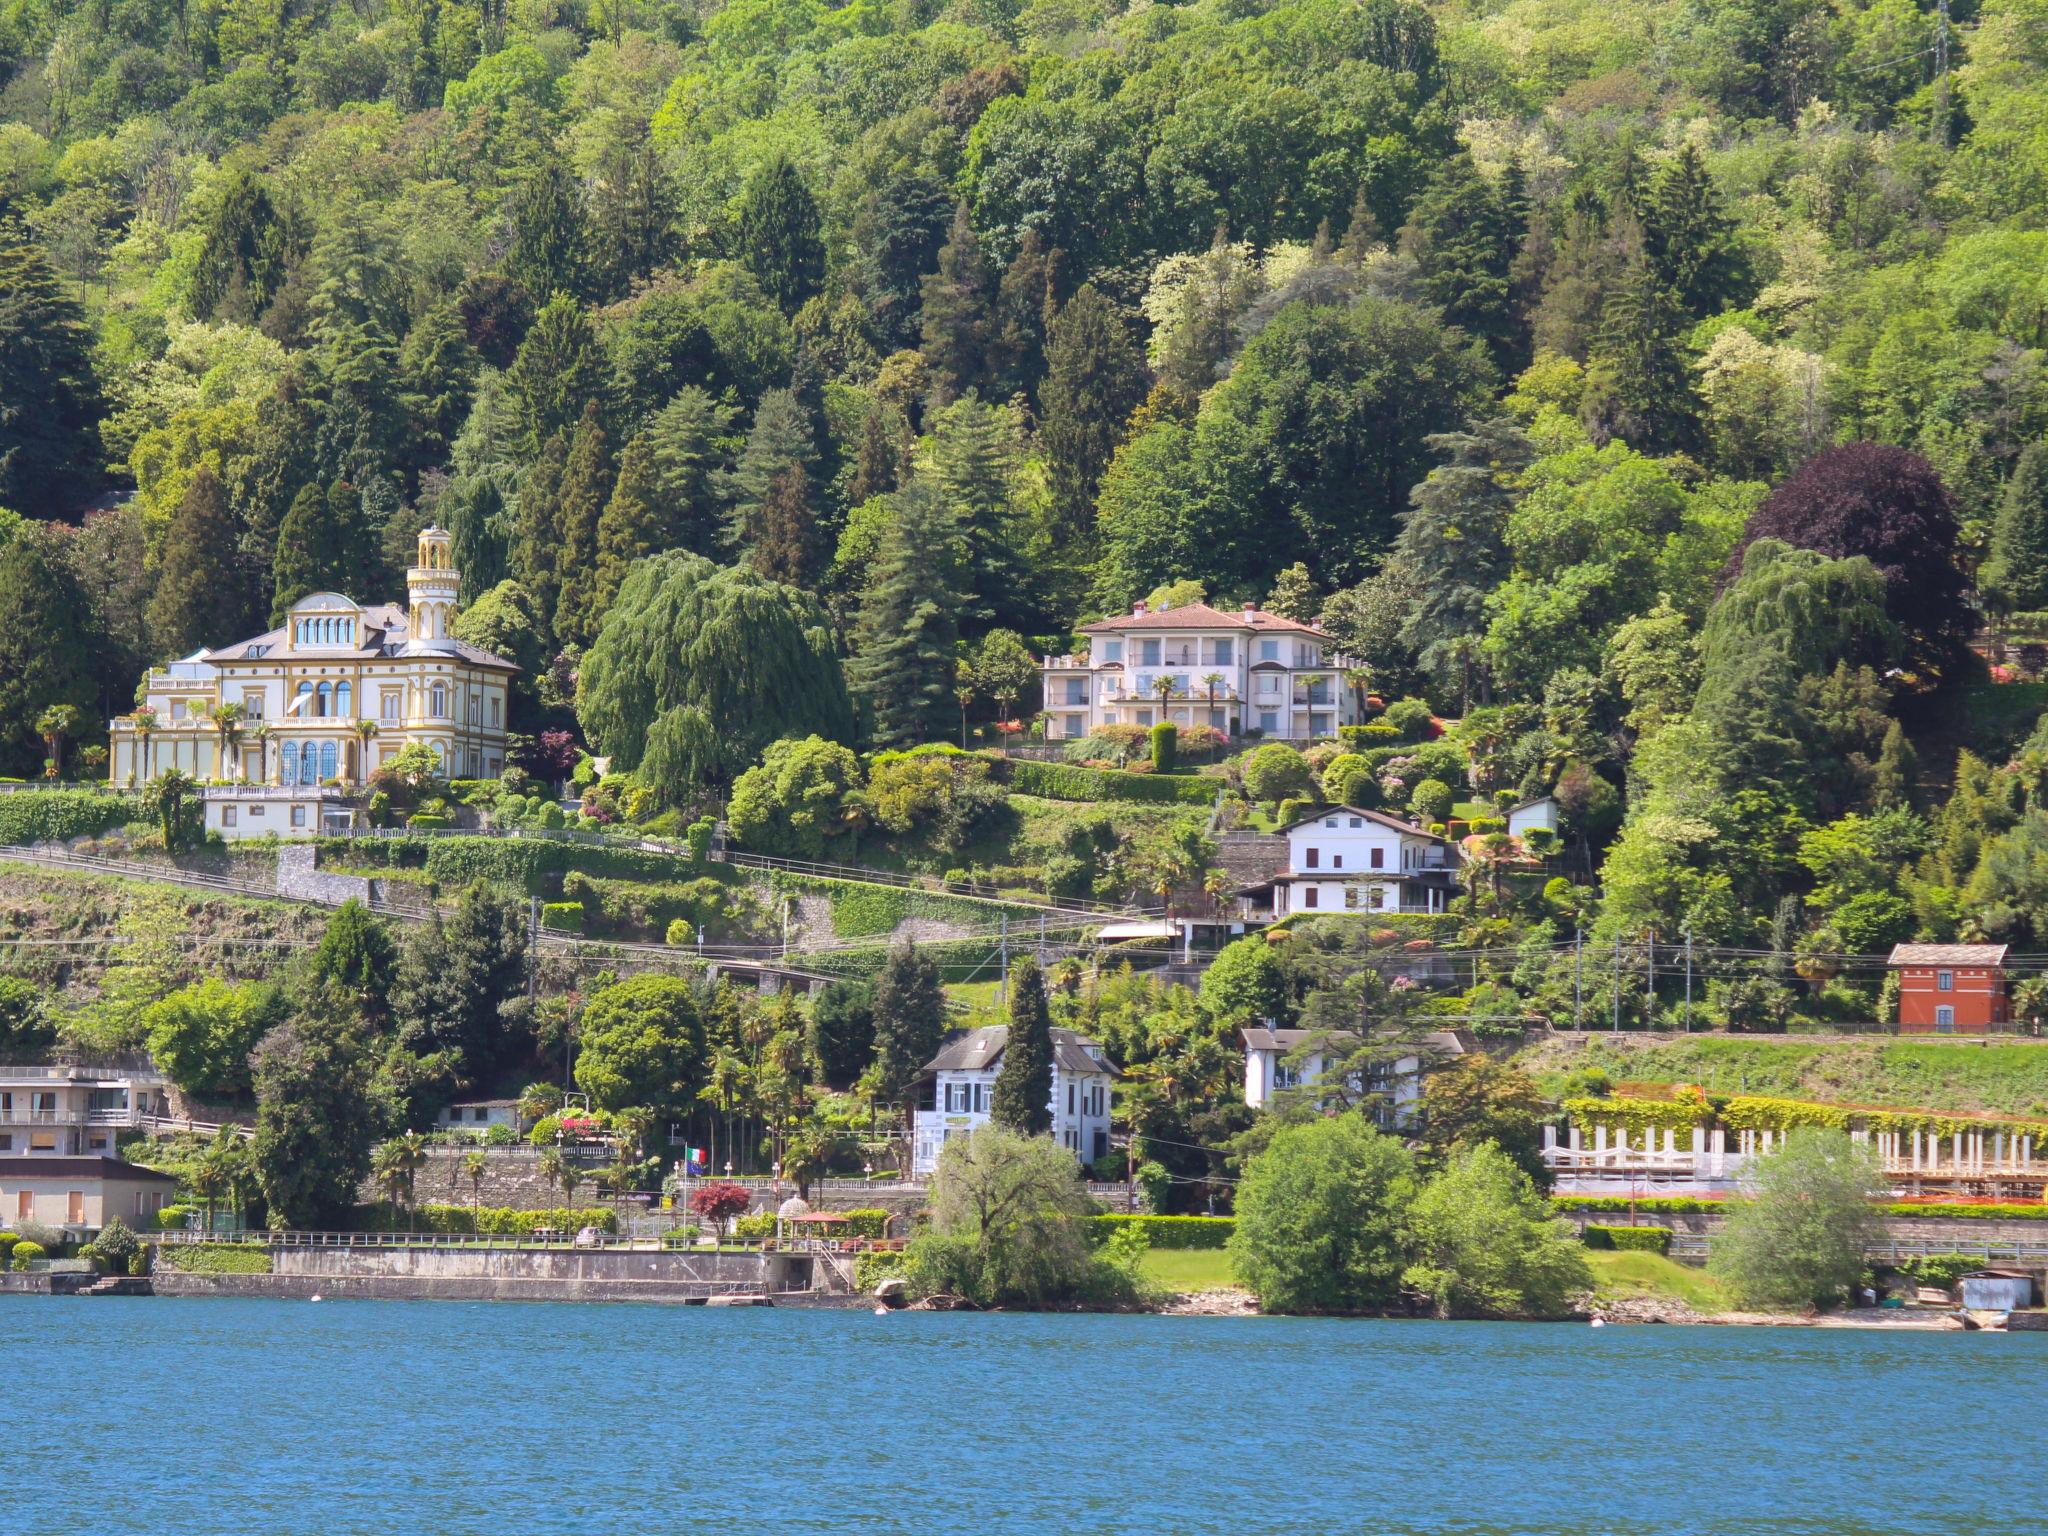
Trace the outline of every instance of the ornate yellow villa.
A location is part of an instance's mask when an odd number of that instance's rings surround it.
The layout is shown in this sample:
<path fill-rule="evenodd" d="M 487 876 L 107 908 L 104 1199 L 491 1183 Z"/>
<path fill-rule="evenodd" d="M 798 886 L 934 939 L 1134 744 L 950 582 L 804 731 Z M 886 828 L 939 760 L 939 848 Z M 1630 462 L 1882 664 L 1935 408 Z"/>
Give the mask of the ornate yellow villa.
<path fill-rule="evenodd" d="M 410 743 L 433 747 L 447 777 L 496 777 L 504 767 L 509 683 L 517 667 L 450 635 L 460 598 L 449 533 L 431 526 L 419 534 L 416 564 L 407 570 L 408 606 L 361 604 L 334 592 L 313 592 L 294 603 L 282 628 L 217 649 L 203 649 L 148 673 L 141 704 L 109 725 L 111 781 L 137 785 L 174 768 L 212 784 L 205 792 L 207 826 L 228 838 L 349 829 L 356 823 L 353 789 Z M 224 732 L 213 713 L 223 704 L 240 704 L 243 716 Z"/>

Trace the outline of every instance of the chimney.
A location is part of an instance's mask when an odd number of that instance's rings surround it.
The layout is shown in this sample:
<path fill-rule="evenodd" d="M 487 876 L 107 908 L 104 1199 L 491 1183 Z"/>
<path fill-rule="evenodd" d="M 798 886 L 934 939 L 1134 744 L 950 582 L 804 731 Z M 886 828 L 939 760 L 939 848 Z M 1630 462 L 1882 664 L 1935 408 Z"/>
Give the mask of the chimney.
<path fill-rule="evenodd" d="M 1256 612 L 1256 608 L 1254 603 L 1247 601 L 1243 606 L 1243 615 L 1246 622 L 1251 622 Z"/>
<path fill-rule="evenodd" d="M 1134 603 L 1132 612 L 1134 616 L 1141 616 L 1145 614 L 1147 610 L 1147 605 L 1144 600 L 1140 600 Z"/>

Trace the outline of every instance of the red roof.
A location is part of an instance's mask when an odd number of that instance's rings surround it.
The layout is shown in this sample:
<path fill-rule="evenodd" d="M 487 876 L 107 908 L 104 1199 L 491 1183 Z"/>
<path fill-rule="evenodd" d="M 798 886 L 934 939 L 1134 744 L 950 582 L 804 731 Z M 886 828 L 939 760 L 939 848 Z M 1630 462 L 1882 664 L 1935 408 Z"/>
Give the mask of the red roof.
<path fill-rule="evenodd" d="M 1147 629 L 1210 629 L 1225 628 L 1245 631 L 1268 630 L 1320 635 L 1320 628 L 1254 608 L 1228 611 L 1218 610 L 1204 602 L 1166 609 L 1148 610 L 1141 605 L 1133 612 L 1081 627 L 1081 633 L 1112 632 Z"/>

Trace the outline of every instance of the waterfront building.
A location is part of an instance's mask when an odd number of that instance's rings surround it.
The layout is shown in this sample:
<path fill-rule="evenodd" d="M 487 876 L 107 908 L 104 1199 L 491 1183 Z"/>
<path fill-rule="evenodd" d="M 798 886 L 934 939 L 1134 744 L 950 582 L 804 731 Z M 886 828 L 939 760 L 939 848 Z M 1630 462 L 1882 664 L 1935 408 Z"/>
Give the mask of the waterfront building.
<path fill-rule="evenodd" d="M 1080 739 L 1101 725 L 1203 724 L 1236 736 L 1254 733 L 1269 739 L 1306 740 L 1334 737 L 1337 727 L 1358 722 L 1359 700 L 1343 675 L 1354 663 L 1337 652 L 1317 624 L 1297 622 L 1250 606 L 1226 612 L 1202 603 L 1150 611 L 1142 601 L 1130 613 L 1082 627 L 1088 649 L 1072 655 L 1046 658 L 1042 670 L 1048 740 Z"/>
<path fill-rule="evenodd" d="M 1361 1037 L 1353 1031 L 1278 1029 L 1269 1021 L 1241 1031 L 1245 1057 L 1244 1102 L 1255 1111 L 1269 1107 L 1285 1091 L 1313 1086 L 1357 1049 Z M 1417 1040 L 1414 1050 L 1373 1068 L 1373 1082 L 1353 1079 L 1354 1093 L 1376 1092 L 1381 1097 L 1374 1116 L 1383 1124 L 1400 1125 L 1409 1121 L 1429 1070 L 1468 1053 L 1469 1039 L 1455 1030 L 1431 1031 Z"/>
<path fill-rule="evenodd" d="M 1898 1023 L 1901 1034 L 1981 1034 L 2006 1027 L 2010 1021 L 2008 979 L 2003 968 L 2008 946 L 1983 944 L 1897 944 L 1890 953 L 1889 966 L 1899 974 Z"/>
<path fill-rule="evenodd" d="M 995 1025 L 966 1031 L 951 1039 L 923 1069 L 918 1086 L 920 1105 L 913 1114 L 913 1174 L 931 1175 L 945 1142 L 989 1123 L 991 1099 L 1007 1041 L 1008 1026 Z M 1052 1136 L 1083 1162 L 1093 1162 L 1109 1151 L 1110 1091 L 1116 1074 L 1099 1044 L 1066 1028 L 1052 1029 Z"/>
<path fill-rule="evenodd" d="M 1441 913 L 1457 890 L 1461 858 L 1454 843 L 1384 812 L 1346 805 L 1315 807 L 1281 830 L 1286 863 L 1269 877 L 1239 889 L 1247 917 L 1276 920 L 1293 915 L 1336 912 Z"/>
<path fill-rule="evenodd" d="M 459 610 L 459 572 L 452 566 L 450 534 L 431 526 L 419 533 L 415 565 L 407 570 L 408 605 L 360 603 L 337 592 L 316 592 L 297 600 L 277 629 L 217 648 L 205 648 L 149 672 L 136 710 L 109 723 L 110 777 L 115 784 L 139 784 L 175 768 L 202 782 L 208 830 L 230 839 L 269 835 L 302 837 L 354 829 L 362 784 L 412 743 L 432 748 L 448 778 L 494 778 L 504 770 L 510 683 L 517 666 L 454 637 L 450 629 Z M 240 706 L 240 717 L 224 727 L 215 714 L 224 705 Z"/>
<path fill-rule="evenodd" d="M 114 1153 L 118 1131 L 135 1128 L 169 1112 L 167 1079 L 153 1067 L 97 1067 L 55 1064 L 0 1065 L 0 1157 L 69 1159 L 107 1157 Z"/>
<path fill-rule="evenodd" d="M 156 1227 L 156 1213 L 169 1203 L 178 1183 L 172 1176 L 109 1156 L 0 1156 L 0 1220 L 12 1225 L 31 1222 L 64 1230 L 69 1238 L 89 1239 L 116 1215 L 140 1231 Z"/>
<path fill-rule="evenodd" d="M 435 1131 L 449 1132 L 480 1139 L 494 1128 L 502 1127 L 517 1136 L 523 1128 L 516 1099 L 490 1099 L 452 1103 L 437 1112 L 434 1124 Z"/>

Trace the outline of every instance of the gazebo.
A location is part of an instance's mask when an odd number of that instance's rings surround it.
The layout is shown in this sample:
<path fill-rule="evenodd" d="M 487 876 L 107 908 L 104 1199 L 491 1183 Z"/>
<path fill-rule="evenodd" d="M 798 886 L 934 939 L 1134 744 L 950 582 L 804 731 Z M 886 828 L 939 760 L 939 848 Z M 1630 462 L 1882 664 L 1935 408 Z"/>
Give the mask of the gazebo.
<path fill-rule="evenodd" d="M 777 1247 L 799 1251 L 836 1251 L 840 1245 L 837 1229 L 845 1225 L 848 1219 L 843 1213 L 811 1211 L 807 1207 L 793 1213 L 787 1208 L 791 1204 L 804 1204 L 799 1201 L 786 1202 L 778 1213 L 777 1232 Z"/>

